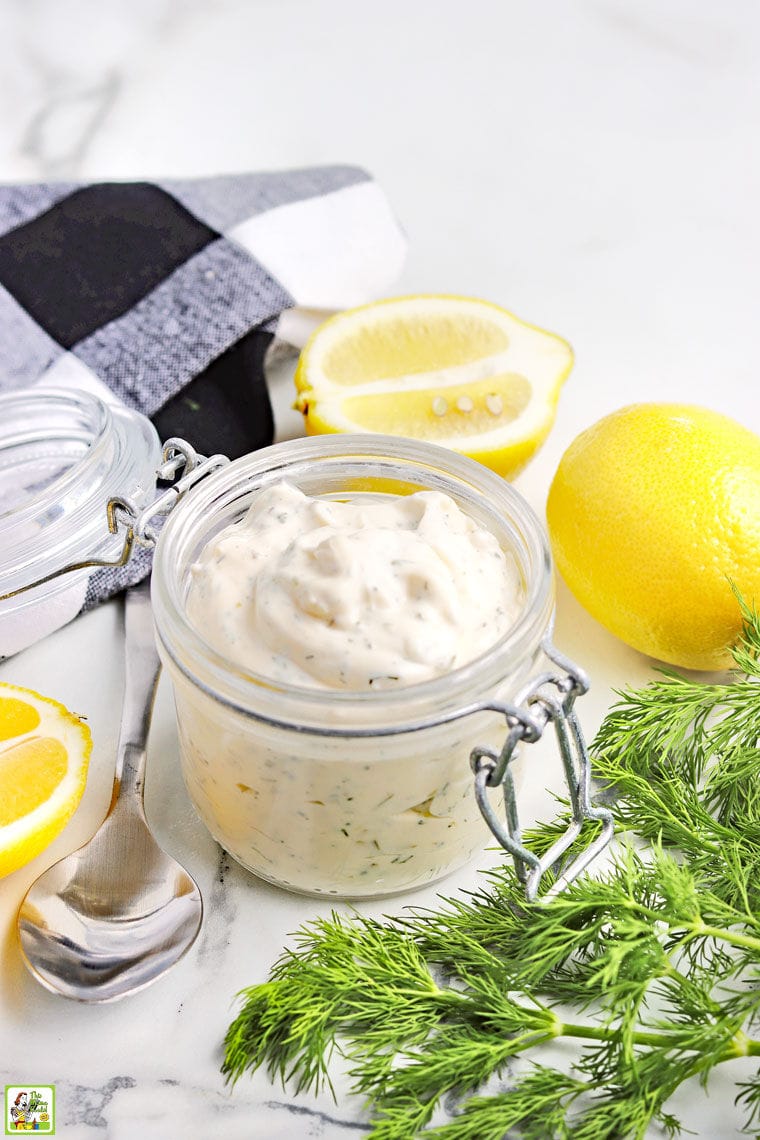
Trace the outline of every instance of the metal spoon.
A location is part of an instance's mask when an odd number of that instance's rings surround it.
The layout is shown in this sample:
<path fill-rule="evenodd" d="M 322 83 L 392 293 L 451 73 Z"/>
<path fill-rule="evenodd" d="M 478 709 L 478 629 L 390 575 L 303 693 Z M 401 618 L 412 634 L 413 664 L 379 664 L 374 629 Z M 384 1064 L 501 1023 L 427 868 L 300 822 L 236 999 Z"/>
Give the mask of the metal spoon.
<path fill-rule="evenodd" d="M 125 609 L 126 665 L 125 693 L 112 798 L 107 817 L 91 841 L 44 872 L 31 886 L 20 908 L 17 927 L 25 963 L 38 981 L 49 990 L 83 1002 L 109 1002 L 146 987 L 180 959 L 193 943 L 201 927 L 203 907 L 199 888 L 191 876 L 159 847 L 150 831 L 144 814 L 143 797 L 146 746 L 160 666 L 154 640 L 148 582 L 128 590 Z"/>

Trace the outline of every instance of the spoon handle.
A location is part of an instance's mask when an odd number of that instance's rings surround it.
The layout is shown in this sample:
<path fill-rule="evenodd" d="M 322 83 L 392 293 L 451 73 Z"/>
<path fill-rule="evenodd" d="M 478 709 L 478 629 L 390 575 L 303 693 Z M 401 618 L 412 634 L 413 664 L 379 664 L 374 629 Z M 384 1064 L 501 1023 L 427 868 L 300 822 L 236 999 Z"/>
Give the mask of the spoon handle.
<path fill-rule="evenodd" d="M 150 584 L 149 579 L 127 590 L 125 605 L 125 677 L 124 696 L 111 808 L 115 806 L 117 799 L 134 798 L 142 808 L 147 741 L 158 679 L 161 667 L 156 647 L 150 600 Z"/>

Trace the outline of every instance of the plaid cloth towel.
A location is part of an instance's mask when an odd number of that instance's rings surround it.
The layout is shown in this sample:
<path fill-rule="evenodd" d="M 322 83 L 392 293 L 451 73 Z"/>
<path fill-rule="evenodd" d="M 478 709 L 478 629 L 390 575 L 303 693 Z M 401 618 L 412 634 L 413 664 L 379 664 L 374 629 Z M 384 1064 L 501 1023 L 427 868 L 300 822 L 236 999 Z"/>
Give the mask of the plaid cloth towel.
<path fill-rule="evenodd" d="M 222 452 L 233 458 L 273 441 L 275 426 L 263 371 L 264 356 L 275 336 L 299 347 L 316 323 L 330 312 L 373 299 L 389 288 L 404 265 L 405 241 L 383 192 L 364 170 L 348 166 L 330 166 L 275 173 L 255 173 L 190 180 L 95 184 L 55 183 L 0 186 L 0 392 L 37 384 L 84 388 L 120 401 L 152 418 L 161 438 L 182 434 L 202 453 Z M 144 557 L 120 571 L 95 571 L 79 606 L 83 610 L 146 575 L 150 561 Z"/>

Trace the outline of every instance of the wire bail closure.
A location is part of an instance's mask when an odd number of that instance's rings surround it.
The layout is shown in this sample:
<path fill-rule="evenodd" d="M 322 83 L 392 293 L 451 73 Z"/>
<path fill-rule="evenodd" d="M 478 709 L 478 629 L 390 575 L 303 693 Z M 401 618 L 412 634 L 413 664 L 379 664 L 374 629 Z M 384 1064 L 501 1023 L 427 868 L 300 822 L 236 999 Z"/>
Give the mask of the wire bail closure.
<path fill-rule="evenodd" d="M 153 521 L 167 516 L 187 491 L 207 475 L 229 463 L 229 458 L 221 454 L 205 457 L 196 452 L 187 441 L 174 437 L 166 441 L 163 448 L 163 462 L 156 472 L 157 482 L 167 482 L 171 484 L 148 506 L 139 511 L 128 499 L 114 498 L 108 501 L 108 516 L 110 533 L 116 533 L 119 523 L 117 514 L 124 514 L 126 530 L 124 547 L 120 559 L 107 565 L 120 566 L 127 562 L 134 543 L 150 548 L 156 545 L 160 528 Z"/>
<path fill-rule="evenodd" d="M 1 602 L 31 590 L 65 574 L 85 569 L 118 568 L 127 564 L 136 544 L 150 549 L 156 544 L 160 527 L 155 524 L 155 520 L 166 516 L 186 492 L 205 476 L 229 463 L 229 458 L 221 454 L 205 458 L 183 439 L 172 437 L 163 445 L 162 462 L 156 472 L 156 482 L 171 482 L 170 486 L 162 492 L 147 506 L 141 509 L 126 498 L 114 497 L 108 500 L 106 509 L 109 533 L 116 534 L 124 526 L 124 541 L 120 555 L 113 560 L 88 559 L 66 565 L 44 576 L 0 596 Z"/>
<path fill-rule="evenodd" d="M 548 870 L 561 859 L 579 836 L 586 821 L 598 821 L 603 829 L 594 841 L 561 870 L 542 898 L 548 900 L 575 880 L 609 843 L 614 835 L 614 819 L 610 810 L 592 805 L 590 797 L 591 766 L 586 742 L 574 708 L 575 699 L 588 691 L 589 684 L 586 674 L 556 649 L 548 637 L 542 644 L 543 652 L 562 672 L 543 672 L 518 695 L 514 705 L 496 704 L 488 706 L 505 714 L 508 728 L 505 742 L 499 754 L 487 747 L 476 747 L 471 752 L 470 763 L 475 776 L 475 796 L 482 815 L 501 846 L 512 855 L 519 880 L 524 884 L 527 902 L 536 902 L 542 879 Z M 570 797 L 571 819 L 566 830 L 544 854 L 539 856 L 526 847 L 522 840 L 512 766 L 521 743 L 533 743 L 540 739 L 549 721 L 553 723 Z M 506 827 L 496 813 L 488 797 L 488 790 L 501 786 L 506 812 Z"/>

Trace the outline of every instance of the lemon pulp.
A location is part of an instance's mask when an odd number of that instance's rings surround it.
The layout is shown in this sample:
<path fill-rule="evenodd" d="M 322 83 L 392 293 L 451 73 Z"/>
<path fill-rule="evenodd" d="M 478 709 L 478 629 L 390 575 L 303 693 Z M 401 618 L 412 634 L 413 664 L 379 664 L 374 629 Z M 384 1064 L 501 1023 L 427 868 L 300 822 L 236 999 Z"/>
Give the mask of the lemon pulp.
<path fill-rule="evenodd" d="M 61 831 L 77 807 L 84 790 L 91 747 L 91 734 L 84 721 L 57 702 L 26 689 L 0 683 L 0 878 L 27 863 L 44 849 Z"/>

